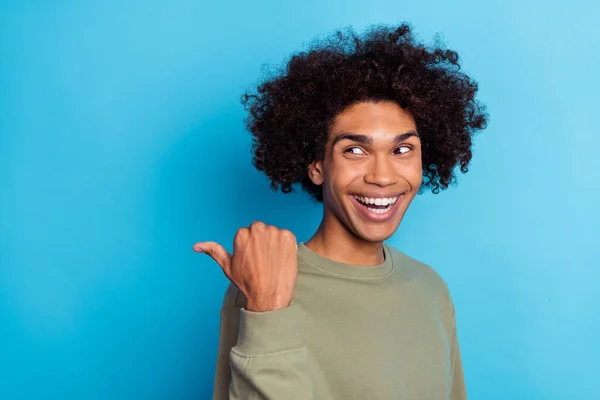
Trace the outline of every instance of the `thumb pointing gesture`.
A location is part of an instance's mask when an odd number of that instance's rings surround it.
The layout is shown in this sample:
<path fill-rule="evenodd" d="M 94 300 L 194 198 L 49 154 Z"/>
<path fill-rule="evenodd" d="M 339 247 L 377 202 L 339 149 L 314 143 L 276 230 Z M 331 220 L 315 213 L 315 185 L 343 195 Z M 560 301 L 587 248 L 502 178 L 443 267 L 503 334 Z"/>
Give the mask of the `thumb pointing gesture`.
<path fill-rule="evenodd" d="M 230 277 L 230 269 L 232 257 L 223 246 L 215 242 L 198 242 L 192 247 L 195 252 L 203 253 L 208 255 L 216 261 L 221 267 L 226 275 Z"/>
<path fill-rule="evenodd" d="M 247 300 L 246 310 L 258 312 L 273 310 L 289 306 L 293 296 L 293 291 L 297 275 L 297 245 L 295 236 L 290 231 L 281 229 L 256 221 L 248 227 L 241 228 L 236 232 L 233 245 L 233 255 L 229 254 L 222 246 L 215 242 L 199 242 L 194 245 L 194 251 L 201 252 L 209 255 L 218 263 L 229 280 L 237 287 Z"/>

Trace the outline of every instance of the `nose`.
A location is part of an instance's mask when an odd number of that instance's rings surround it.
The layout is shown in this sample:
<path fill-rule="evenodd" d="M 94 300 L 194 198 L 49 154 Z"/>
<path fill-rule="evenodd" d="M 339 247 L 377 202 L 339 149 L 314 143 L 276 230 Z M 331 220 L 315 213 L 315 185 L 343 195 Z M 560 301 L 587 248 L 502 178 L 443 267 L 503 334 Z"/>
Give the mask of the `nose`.
<path fill-rule="evenodd" d="M 364 177 L 365 183 L 374 184 L 383 187 L 395 184 L 397 182 L 398 178 L 397 172 L 394 167 L 393 162 L 390 158 L 385 155 L 381 155 L 373 158 Z"/>

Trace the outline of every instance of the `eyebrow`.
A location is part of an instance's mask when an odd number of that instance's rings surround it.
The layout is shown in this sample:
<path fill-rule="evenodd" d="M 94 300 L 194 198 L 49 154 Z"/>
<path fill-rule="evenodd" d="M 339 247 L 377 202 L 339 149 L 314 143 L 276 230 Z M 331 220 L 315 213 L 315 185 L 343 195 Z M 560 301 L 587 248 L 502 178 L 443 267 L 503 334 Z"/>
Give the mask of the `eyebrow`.
<path fill-rule="evenodd" d="M 347 132 L 339 135 L 333 140 L 332 147 L 338 142 L 344 140 L 349 140 L 354 141 L 360 143 L 372 145 L 373 141 L 371 137 L 367 135 L 362 134 L 358 134 Z M 397 135 L 393 140 L 392 143 L 400 143 L 408 138 L 413 136 L 420 137 L 417 131 L 411 130 L 405 133 Z"/>

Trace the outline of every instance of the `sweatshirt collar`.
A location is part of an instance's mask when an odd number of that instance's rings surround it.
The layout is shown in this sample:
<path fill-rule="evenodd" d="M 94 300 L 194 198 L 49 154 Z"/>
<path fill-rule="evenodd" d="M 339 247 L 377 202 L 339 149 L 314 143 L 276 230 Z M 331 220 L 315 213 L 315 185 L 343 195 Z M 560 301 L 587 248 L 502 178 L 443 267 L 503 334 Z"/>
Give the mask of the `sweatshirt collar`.
<path fill-rule="evenodd" d="M 307 247 L 303 242 L 298 243 L 298 256 L 314 268 L 330 275 L 334 275 L 352 278 L 365 279 L 373 279 L 382 278 L 390 275 L 394 268 L 393 261 L 389 247 L 383 242 L 383 247 L 385 259 L 382 263 L 376 266 L 366 266 L 347 264 L 329 259 L 316 253 Z"/>

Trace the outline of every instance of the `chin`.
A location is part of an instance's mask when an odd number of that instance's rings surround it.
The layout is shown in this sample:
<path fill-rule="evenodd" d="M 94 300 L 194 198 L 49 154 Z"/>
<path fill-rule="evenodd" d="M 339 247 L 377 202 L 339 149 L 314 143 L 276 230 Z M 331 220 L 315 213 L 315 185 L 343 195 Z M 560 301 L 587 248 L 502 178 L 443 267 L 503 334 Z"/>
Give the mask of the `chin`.
<path fill-rule="evenodd" d="M 370 242 L 382 242 L 390 238 L 397 230 L 398 226 L 393 227 L 383 227 L 380 229 L 364 229 L 367 227 L 355 227 L 354 230 L 358 237 L 365 241 Z"/>

